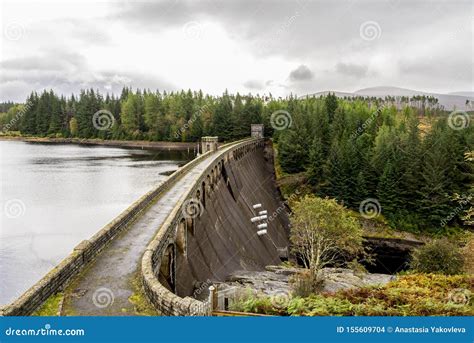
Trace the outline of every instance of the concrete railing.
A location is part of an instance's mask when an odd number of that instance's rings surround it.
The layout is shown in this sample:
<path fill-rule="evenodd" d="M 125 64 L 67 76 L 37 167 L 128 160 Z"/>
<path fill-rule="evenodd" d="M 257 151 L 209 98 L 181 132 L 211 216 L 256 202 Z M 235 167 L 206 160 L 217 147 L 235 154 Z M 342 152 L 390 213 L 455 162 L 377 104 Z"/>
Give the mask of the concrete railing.
<path fill-rule="evenodd" d="M 208 152 L 191 161 L 176 171 L 150 191 L 137 200 L 119 215 L 89 239 L 83 241 L 74 248 L 73 252 L 64 259 L 46 275 L 22 295 L 10 304 L 0 308 L 0 315 L 7 316 L 22 316 L 29 315 L 37 309 L 52 295 L 62 290 L 68 281 L 97 256 L 103 248 L 121 232 L 133 221 L 150 205 L 173 185 L 185 174 L 204 159 L 217 152 Z M 235 143 L 230 143 L 222 146 L 220 149 L 224 148 Z"/>
<path fill-rule="evenodd" d="M 178 225 L 183 219 L 184 215 L 183 207 L 189 199 L 195 198 L 196 193 L 204 181 L 207 187 L 210 178 L 212 186 L 222 175 L 222 169 L 224 164 L 230 163 L 235 159 L 239 159 L 249 152 L 264 146 L 264 139 L 250 139 L 220 147 L 211 164 L 204 170 L 196 181 L 194 185 L 187 193 L 182 196 L 158 231 L 155 237 L 148 246 L 142 258 L 141 269 L 141 274 L 144 291 L 148 298 L 155 308 L 165 315 L 176 316 L 201 315 L 208 315 L 210 310 L 208 304 L 202 302 L 190 297 L 182 298 L 172 292 L 160 283 L 157 275 L 160 267 L 162 258 L 165 251 L 169 245 L 175 243 Z"/>

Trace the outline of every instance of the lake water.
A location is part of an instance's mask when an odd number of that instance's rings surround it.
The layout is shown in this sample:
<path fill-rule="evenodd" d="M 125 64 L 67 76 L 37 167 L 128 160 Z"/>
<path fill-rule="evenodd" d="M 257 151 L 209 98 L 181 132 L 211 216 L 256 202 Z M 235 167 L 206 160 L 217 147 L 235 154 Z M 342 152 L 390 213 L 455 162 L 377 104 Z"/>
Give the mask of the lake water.
<path fill-rule="evenodd" d="M 63 144 L 42 144 L 11 141 L 0 141 L 0 177 L 1 181 L 0 198 L 1 205 L 0 248 L 0 305 L 8 303 L 20 295 L 69 254 L 78 243 L 90 237 L 141 196 L 166 177 L 163 173 L 175 170 L 187 161 L 193 158 L 192 153 L 86 146 Z"/>

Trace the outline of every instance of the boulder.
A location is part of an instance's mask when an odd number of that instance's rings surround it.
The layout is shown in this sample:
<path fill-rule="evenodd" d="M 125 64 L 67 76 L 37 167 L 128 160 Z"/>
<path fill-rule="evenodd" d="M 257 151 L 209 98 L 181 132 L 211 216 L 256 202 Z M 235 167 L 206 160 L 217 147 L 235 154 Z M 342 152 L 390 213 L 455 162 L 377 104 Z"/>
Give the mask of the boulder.
<path fill-rule="evenodd" d="M 304 271 L 302 268 L 275 266 L 267 266 L 265 271 L 236 271 L 230 274 L 226 279 L 226 281 L 218 284 L 219 293 L 225 293 L 227 297 L 242 295 L 246 293 L 258 293 L 272 296 L 272 295 L 285 293 L 291 295 L 292 289 L 289 280 L 292 275 Z M 384 285 L 396 277 L 386 274 L 377 274 L 358 272 L 345 268 L 324 268 L 322 271 L 324 278 L 324 286 L 321 292 L 328 292 L 332 293 L 344 289 L 355 288 L 369 286 L 380 286 Z"/>

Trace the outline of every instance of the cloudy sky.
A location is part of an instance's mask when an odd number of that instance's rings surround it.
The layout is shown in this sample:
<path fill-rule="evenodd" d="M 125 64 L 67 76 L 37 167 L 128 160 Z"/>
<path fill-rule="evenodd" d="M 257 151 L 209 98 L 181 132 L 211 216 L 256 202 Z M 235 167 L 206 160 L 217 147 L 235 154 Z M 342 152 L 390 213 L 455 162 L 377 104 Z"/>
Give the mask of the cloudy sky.
<path fill-rule="evenodd" d="M 226 89 L 232 92 L 284 95 L 295 93 L 299 95 L 326 90 L 353 91 L 361 88 L 386 85 L 436 92 L 473 91 L 473 34 L 474 16 L 472 0 L 377 0 L 367 1 L 345 0 L 283 0 L 219 0 L 79 1 L 2 1 L 1 16 L 2 35 L 0 49 L 0 100 L 23 101 L 29 92 L 46 88 L 65 94 L 92 87 L 105 92 L 118 92 L 124 86 L 165 90 L 199 89 L 212 94 L 220 94 Z"/>

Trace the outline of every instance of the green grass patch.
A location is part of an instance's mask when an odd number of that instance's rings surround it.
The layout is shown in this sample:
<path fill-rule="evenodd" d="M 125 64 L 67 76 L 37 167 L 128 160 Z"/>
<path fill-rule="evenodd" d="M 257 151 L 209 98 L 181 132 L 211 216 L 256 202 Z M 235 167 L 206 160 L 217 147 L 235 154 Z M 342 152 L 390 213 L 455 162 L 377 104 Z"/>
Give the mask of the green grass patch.
<path fill-rule="evenodd" d="M 62 304 L 64 297 L 64 293 L 60 292 L 48 298 L 48 300 L 38 309 L 31 315 L 33 316 L 59 316 L 60 314 Z"/>
<path fill-rule="evenodd" d="M 132 282 L 134 293 L 129 297 L 129 301 L 134 305 L 135 309 L 135 315 L 148 316 L 157 316 L 161 315 L 148 300 L 144 292 L 139 273 L 136 273 L 133 278 Z"/>

